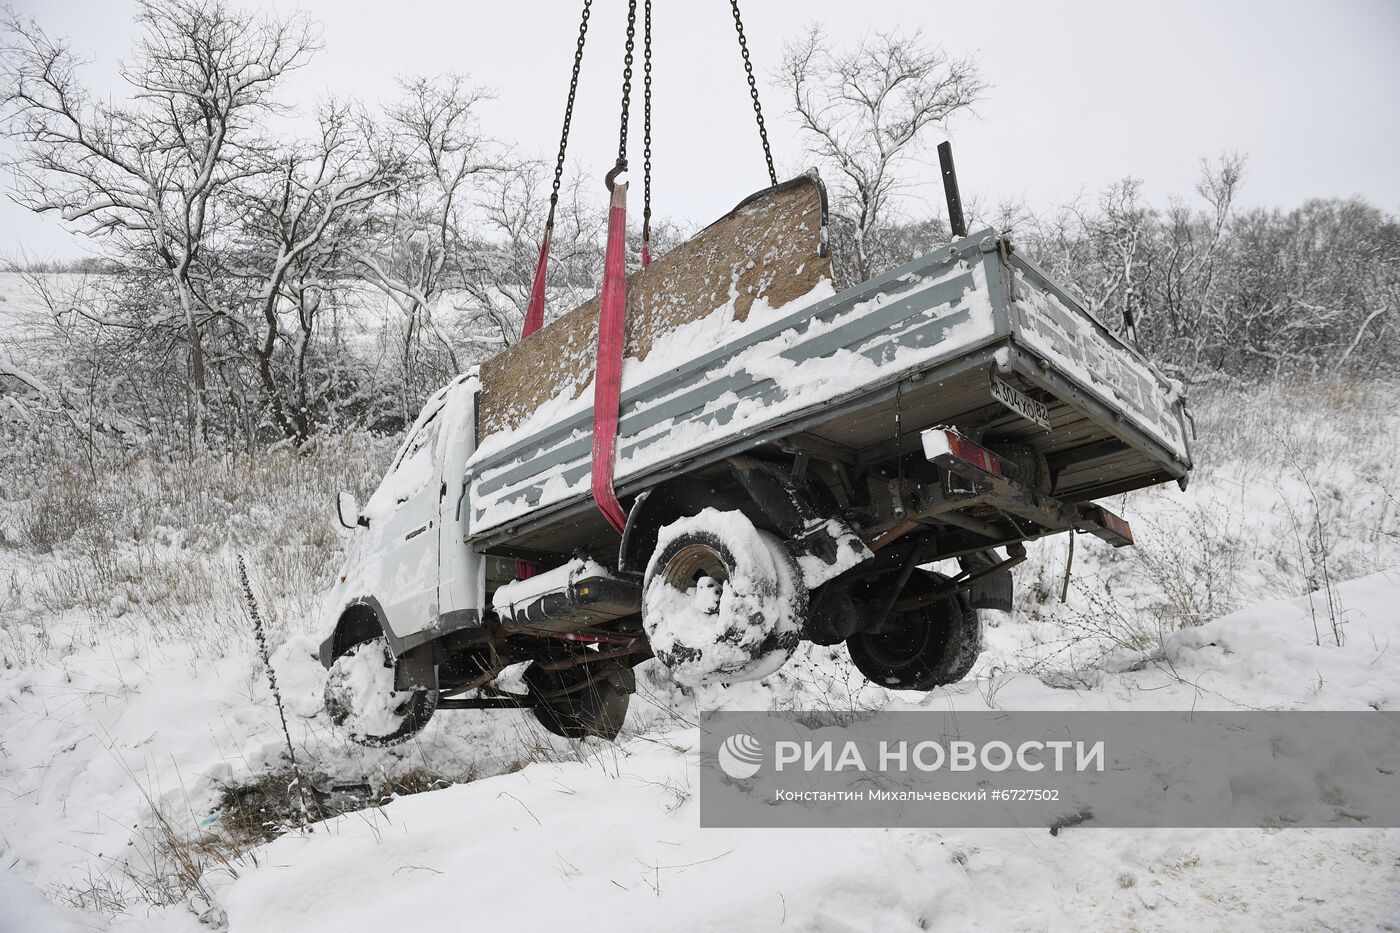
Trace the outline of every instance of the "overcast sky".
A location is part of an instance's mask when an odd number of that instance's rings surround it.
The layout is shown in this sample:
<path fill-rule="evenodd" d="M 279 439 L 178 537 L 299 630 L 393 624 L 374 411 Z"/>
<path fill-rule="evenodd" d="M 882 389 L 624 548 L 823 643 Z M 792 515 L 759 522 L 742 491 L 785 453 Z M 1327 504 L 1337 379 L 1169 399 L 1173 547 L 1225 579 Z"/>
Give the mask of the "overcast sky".
<path fill-rule="evenodd" d="M 991 87 L 973 115 L 961 115 L 950 127 L 965 198 L 1023 200 L 1034 209 L 1053 207 L 1129 174 L 1143 179 L 1152 201 L 1190 194 L 1200 158 L 1232 149 L 1249 155 L 1242 204 L 1292 207 L 1311 197 L 1359 195 L 1390 211 L 1400 207 L 1400 2 L 1389 0 L 1125 2 L 1007 2 L 979 4 L 897 0 L 747 0 L 745 20 L 780 172 L 794 173 L 808 161 L 772 78 L 785 42 L 815 22 L 835 38 L 917 29 L 953 54 L 974 56 Z M 484 128 L 532 155 L 553 155 L 578 18 L 578 0 L 495 2 L 402 0 L 265 0 L 247 5 L 286 13 L 302 9 L 323 25 L 324 49 L 285 84 L 283 99 L 301 107 L 332 93 L 373 104 L 392 98 L 397 75 L 463 72 L 498 95 L 483 111 Z M 722 0 L 655 0 L 654 208 L 659 215 L 708 221 L 766 182 L 727 3 Z M 596 0 L 570 148 L 571 161 L 584 170 L 606 170 L 615 152 L 624 0 Z M 125 96 L 115 68 L 132 44 L 134 0 L 18 0 L 17 6 L 94 61 L 84 74 L 103 94 Z M 56 219 L 32 215 L 5 199 L 0 205 L 0 251 L 50 258 L 80 255 L 84 248 Z M 908 210 L 943 209 L 931 152 Z M 640 162 L 640 115 L 634 125 L 634 162 Z"/>

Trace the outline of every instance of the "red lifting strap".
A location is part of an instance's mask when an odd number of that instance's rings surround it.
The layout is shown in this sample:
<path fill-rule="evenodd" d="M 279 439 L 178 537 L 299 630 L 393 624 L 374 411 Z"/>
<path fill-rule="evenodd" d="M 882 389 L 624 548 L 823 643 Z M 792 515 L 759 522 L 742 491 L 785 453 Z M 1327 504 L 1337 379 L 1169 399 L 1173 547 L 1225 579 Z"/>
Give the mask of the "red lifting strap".
<path fill-rule="evenodd" d="M 594 386 L 594 411 L 591 490 L 598 508 L 617 531 L 622 534 L 626 524 L 626 517 L 616 497 L 613 481 L 625 329 L 626 299 L 625 243 L 626 227 L 626 183 L 614 185 L 610 206 L 603 286 L 600 301 L 598 350 Z"/>
<path fill-rule="evenodd" d="M 552 231 L 552 225 L 546 227 L 532 287 L 531 295 L 521 332 L 522 342 L 543 326 L 545 295 L 545 282 Z M 535 575 L 537 568 L 533 562 L 517 559 L 516 576 L 520 579 L 526 579 Z"/>
<path fill-rule="evenodd" d="M 529 337 L 543 326 L 545 297 L 545 283 L 552 232 L 552 224 L 546 228 L 542 241 L 540 253 L 534 277 L 531 294 L 521 333 L 521 341 Z"/>

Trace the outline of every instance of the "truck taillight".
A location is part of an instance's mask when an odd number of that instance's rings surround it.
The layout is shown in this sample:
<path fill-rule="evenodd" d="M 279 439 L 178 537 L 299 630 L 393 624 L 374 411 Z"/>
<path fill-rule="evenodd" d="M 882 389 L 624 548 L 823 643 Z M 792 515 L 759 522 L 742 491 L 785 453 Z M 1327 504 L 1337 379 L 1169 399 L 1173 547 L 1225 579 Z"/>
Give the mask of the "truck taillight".
<path fill-rule="evenodd" d="M 938 465 L 948 467 L 954 462 L 971 467 L 980 472 L 1001 479 L 1007 479 L 1007 473 L 998 457 L 992 452 L 969 440 L 952 428 L 937 427 L 923 431 L 921 437 L 926 458 Z"/>

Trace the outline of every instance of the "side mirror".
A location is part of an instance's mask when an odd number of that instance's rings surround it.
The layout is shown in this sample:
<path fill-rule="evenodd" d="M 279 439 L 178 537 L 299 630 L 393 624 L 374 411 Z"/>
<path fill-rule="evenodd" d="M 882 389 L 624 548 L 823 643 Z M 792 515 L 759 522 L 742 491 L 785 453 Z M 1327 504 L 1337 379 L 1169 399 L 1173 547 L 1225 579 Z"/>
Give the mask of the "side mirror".
<path fill-rule="evenodd" d="M 370 519 L 360 514 L 359 505 L 356 499 L 350 492 L 341 491 L 337 498 L 337 508 L 338 520 L 343 527 L 352 530 L 360 526 L 368 527 Z"/>

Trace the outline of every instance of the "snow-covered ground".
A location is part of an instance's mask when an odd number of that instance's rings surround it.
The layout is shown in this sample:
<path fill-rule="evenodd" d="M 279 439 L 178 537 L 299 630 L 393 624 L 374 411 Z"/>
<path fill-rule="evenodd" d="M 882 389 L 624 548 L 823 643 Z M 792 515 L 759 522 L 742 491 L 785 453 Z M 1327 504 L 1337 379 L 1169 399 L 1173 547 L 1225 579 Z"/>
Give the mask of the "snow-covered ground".
<path fill-rule="evenodd" d="M 1186 494 L 1167 487 L 1106 503 L 1135 523 L 1140 547 L 1116 553 L 1086 537 L 1077 542 L 1068 600 L 1061 603 L 1065 541 L 1041 542 L 1018 573 L 1017 611 L 989 617 L 984 655 L 967 682 L 920 697 L 865 685 L 841 650 L 804 647 L 790 665 L 761 683 L 681 692 L 653 664 L 642 669 L 626 732 L 616 745 L 556 740 L 519 712 L 441 712 L 413 744 L 375 752 L 346 744 L 324 719 L 312 635 L 314 590 L 326 582 L 339 545 L 328 503 L 336 487 L 366 493 L 388 445 L 345 438 L 310 454 L 173 466 L 147 459 L 61 474 L 7 474 L 0 511 L 0 930 L 189 930 L 272 931 L 434 929 L 468 924 L 491 929 L 1084 929 L 1396 929 L 1400 910 L 1400 831 L 1364 830 L 1017 830 L 699 830 L 695 711 L 714 708 L 1199 709 L 1400 709 L 1400 422 L 1387 387 L 1320 384 L 1217 392 L 1198 406 L 1201 465 Z M 223 787 L 289 780 L 278 716 L 237 591 L 232 555 L 244 550 L 272 629 L 273 659 L 298 759 L 316 787 L 462 782 L 354 812 L 258 846 L 247 829 L 282 817 L 234 807 Z"/>

